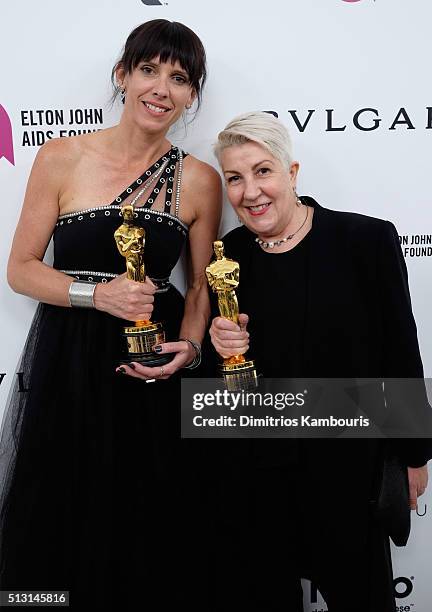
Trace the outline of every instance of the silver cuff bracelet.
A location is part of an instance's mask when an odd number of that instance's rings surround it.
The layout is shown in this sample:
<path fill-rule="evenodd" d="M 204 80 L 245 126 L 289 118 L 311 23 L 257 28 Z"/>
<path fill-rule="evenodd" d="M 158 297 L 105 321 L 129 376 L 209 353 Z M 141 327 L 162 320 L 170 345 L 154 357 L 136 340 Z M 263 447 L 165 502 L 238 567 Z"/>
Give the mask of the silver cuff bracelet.
<path fill-rule="evenodd" d="M 69 290 L 69 300 L 71 307 L 88 308 L 95 308 L 94 299 L 94 293 L 97 283 L 93 282 L 85 282 L 76 280 L 71 283 Z"/>

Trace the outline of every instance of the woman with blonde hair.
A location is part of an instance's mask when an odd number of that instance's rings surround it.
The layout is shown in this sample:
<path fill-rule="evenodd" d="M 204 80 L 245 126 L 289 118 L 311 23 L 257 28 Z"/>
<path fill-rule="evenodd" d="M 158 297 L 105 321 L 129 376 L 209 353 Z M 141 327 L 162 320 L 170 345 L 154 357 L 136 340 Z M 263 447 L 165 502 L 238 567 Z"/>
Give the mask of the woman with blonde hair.
<path fill-rule="evenodd" d="M 224 358 L 248 352 L 255 361 L 258 372 L 267 378 L 376 379 L 374 400 L 384 413 L 387 399 L 379 382 L 386 378 L 420 379 L 420 401 L 428 408 L 422 379 L 423 370 L 409 295 L 406 268 L 395 227 L 390 222 L 357 214 L 326 209 L 309 196 L 297 196 L 298 162 L 294 160 L 290 135 L 281 121 L 267 112 L 249 112 L 233 119 L 219 135 L 215 150 L 223 172 L 228 198 L 242 225 L 224 236 L 225 255 L 240 263 L 239 324 L 216 315 L 209 330 L 214 349 Z M 395 612 L 389 534 L 399 546 L 406 543 L 409 531 L 409 504 L 413 510 L 427 483 L 427 462 L 432 456 L 431 440 L 326 439 L 252 440 L 247 450 L 249 461 L 242 462 L 237 475 L 234 461 L 221 488 L 225 491 L 224 502 L 232 515 L 248 517 L 242 528 L 252 539 L 244 538 L 238 549 L 242 562 L 231 560 L 232 566 L 240 567 L 244 610 L 303 610 L 300 577 L 314 580 L 326 601 L 330 612 Z M 379 499 L 389 461 L 396 457 L 400 486 L 391 500 L 392 514 L 380 520 Z"/>

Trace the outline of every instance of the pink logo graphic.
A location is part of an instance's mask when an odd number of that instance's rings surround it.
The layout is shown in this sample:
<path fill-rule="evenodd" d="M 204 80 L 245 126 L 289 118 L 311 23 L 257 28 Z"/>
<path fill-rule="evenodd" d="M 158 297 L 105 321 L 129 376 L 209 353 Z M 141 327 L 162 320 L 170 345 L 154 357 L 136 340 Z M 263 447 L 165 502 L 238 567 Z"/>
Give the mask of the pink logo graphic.
<path fill-rule="evenodd" d="M 4 157 L 13 165 L 15 165 L 14 157 L 13 142 L 12 128 L 10 120 L 8 114 L 4 108 L 0 103 L 0 159 Z"/>

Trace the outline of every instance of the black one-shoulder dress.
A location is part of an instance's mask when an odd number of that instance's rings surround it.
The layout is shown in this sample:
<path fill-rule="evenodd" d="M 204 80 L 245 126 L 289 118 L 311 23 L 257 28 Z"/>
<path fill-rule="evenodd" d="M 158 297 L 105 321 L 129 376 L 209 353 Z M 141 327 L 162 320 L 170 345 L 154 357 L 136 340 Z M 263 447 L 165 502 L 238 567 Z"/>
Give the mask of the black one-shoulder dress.
<path fill-rule="evenodd" d="M 161 603 L 180 590 L 174 585 L 178 573 L 179 503 L 182 464 L 179 458 L 179 376 L 151 384 L 115 373 L 122 347 L 122 327 L 127 323 L 102 311 L 39 304 L 19 366 L 26 391 L 13 388 L 3 424 L 1 442 L 1 589 L 69 590 L 71 609 L 126 610 L 144 609 L 144 603 L 157 597 Z M 54 231 L 54 267 L 78 279 L 106 283 L 125 271 L 125 260 L 118 252 L 112 235 L 121 223 L 120 208 L 126 202 L 135 201 L 136 221 L 146 229 L 145 270 L 158 286 L 152 320 L 164 322 L 167 339 L 177 339 L 184 309 L 184 298 L 170 282 L 170 273 L 178 260 L 189 231 L 178 215 L 183 153 L 174 146 L 110 204 L 60 216 Z"/>

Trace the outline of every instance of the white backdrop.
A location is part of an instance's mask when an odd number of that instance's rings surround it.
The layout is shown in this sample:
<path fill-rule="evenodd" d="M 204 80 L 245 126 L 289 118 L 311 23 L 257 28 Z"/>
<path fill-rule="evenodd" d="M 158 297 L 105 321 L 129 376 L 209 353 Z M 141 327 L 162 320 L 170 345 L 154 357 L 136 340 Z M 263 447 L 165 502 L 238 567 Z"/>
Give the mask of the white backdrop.
<path fill-rule="evenodd" d="M 36 303 L 11 292 L 5 280 L 7 258 L 28 175 L 39 144 L 47 137 L 109 126 L 117 122 L 119 107 L 109 108 L 110 72 L 128 33 L 140 22 L 160 17 L 184 22 L 198 33 L 207 49 L 210 74 L 201 113 L 185 134 L 183 127 L 176 128 L 171 140 L 200 158 L 216 165 L 210 149 L 217 132 L 235 115 L 248 110 L 275 110 L 290 129 L 301 166 L 299 193 L 312 195 L 325 207 L 355 211 L 393 220 L 403 240 L 426 375 L 432 375 L 431 320 L 432 220 L 429 170 L 432 132 L 432 95 L 429 73 L 431 6 L 428 0 L 309 0 L 221 0 L 204 3 L 197 0 L 142 1 L 138 0 L 76 0 L 72 3 L 60 3 L 55 0 L 12 2 L 2 3 L 0 52 L 3 66 L 0 93 L 0 210 L 2 239 L 0 243 L 1 342 L 0 351 L 0 414 L 4 405 Z M 431 504 L 430 491 L 422 500 L 419 511 L 426 516 L 413 516 L 413 531 L 408 548 L 394 551 L 397 601 L 402 611 L 428 612 L 431 593 L 429 570 L 432 564 L 432 526 L 427 506 Z M 319 612 L 326 609 L 322 599 L 305 583 L 306 610 Z M 233 226 L 234 220 L 227 207 L 222 232 Z M 14 159 L 8 139 L 10 117 Z"/>

